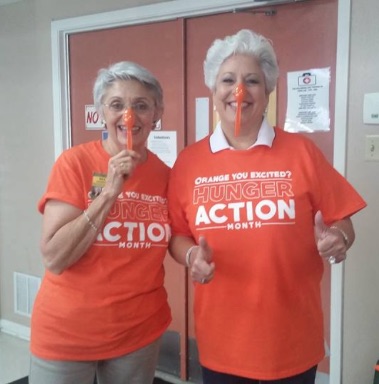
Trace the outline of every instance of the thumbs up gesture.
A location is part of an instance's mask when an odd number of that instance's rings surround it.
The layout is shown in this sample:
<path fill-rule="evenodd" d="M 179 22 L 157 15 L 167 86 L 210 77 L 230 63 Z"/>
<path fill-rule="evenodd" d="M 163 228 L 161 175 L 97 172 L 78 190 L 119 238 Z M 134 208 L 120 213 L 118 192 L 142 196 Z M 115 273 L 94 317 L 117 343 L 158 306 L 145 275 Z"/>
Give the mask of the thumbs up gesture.
<path fill-rule="evenodd" d="M 314 224 L 315 238 L 318 251 L 321 257 L 325 258 L 331 264 L 338 263 L 346 259 L 346 253 L 347 249 L 340 232 L 335 228 L 327 226 L 324 221 L 322 214 L 319 210 L 315 215 Z"/>
<path fill-rule="evenodd" d="M 199 244 L 192 252 L 190 267 L 190 273 L 193 280 L 198 282 L 202 284 L 208 283 L 214 278 L 215 265 L 212 259 L 213 252 L 206 240 L 202 235 L 199 239 Z"/>

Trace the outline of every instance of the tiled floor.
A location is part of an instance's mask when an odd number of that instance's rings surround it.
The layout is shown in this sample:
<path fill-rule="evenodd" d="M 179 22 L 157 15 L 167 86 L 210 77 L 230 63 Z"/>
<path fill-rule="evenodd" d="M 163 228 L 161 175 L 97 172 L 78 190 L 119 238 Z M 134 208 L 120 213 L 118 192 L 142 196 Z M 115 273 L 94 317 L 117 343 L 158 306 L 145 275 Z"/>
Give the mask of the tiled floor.
<path fill-rule="evenodd" d="M 30 355 L 29 352 L 29 342 L 0 332 L 0 384 L 7 384 L 15 380 L 19 379 L 28 375 Z M 184 383 L 183 381 L 173 378 L 169 375 L 157 373 L 157 377 L 172 383 Z M 318 374 L 316 380 L 316 384 L 328 384 L 329 382 L 328 375 L 322 374 Z"/>
<path fill-rule="evenodd" d="M 30 356 L 29 349 L 29 342 L 25 340 L 0 332 L 0 384 L 7 384 L 23 377 L 28 376 Z M 163 380 L 169 380 L 172 383 L 184 383 L 184 382 L 170 377 L 166 374 L 157 372 L 157 376 L 162 380 L 156 382 L 163 383 L 167 382 Z"/>
<path fill-rule="evenodd" d="M 0 332 L 0 384 L 7 384 L 15 380 L 19 379 L 28 375 L 29 369 L 29 362 L 30 358 L 29 349 L 29 342 L 13 336 Z"/>

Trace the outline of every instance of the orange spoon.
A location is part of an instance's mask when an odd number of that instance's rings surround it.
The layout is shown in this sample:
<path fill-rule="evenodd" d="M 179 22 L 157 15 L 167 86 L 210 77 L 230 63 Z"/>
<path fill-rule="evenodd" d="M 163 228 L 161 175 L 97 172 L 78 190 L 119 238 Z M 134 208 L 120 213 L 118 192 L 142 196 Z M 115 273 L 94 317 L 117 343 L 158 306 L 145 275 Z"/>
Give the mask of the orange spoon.
<path fill-rule="evenodd" d="M 135 119 L 134 112 L 132 108 L 128 108 L 124 113 L 123 117 L 124 125 L 126 126 L 127 130 L 127 149 L 132 151 L 133 147 L 133 143 L 132 130 L 134 125 Z"/>
<path fill-rule="evenodd" d="M 243 100 L 245 96 L 245 88 L 244 86 L 241 82 L 236 88 L 234 92 L 234 96 L 235 96 L 237 102 L 237 106 L 235 124 L 235 137 L 239 136 L 241 123 L 241 109 Z"/>

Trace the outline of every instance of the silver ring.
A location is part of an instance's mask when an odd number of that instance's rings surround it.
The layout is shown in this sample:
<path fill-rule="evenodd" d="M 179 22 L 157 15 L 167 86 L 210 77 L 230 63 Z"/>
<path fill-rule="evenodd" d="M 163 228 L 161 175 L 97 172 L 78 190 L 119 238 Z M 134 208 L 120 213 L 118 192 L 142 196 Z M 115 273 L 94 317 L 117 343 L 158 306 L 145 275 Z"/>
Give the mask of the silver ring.
<path fill-rule="evenodd" d="M 328 259 L 329 264 L 331 264 L 331 265 L 336 263 L 336 258 L 334 256 L 330 256 Z"/>
<path fill-rule="evenodd" d="M 201 279 L 201 284 L 204 284 L 206 281 L 206 279 L 204 278 Z"/>

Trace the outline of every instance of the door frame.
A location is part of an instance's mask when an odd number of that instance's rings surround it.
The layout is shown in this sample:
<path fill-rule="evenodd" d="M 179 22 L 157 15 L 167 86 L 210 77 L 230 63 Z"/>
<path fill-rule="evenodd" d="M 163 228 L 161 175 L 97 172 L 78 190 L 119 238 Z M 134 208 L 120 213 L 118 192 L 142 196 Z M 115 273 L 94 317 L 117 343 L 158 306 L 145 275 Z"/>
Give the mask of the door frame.
<path fill-rule="evenodd" d="M 101 13 L 52 21 L 51 26 L 53 98 L 54 135 L 55 157 L 59 156 L 63 150 L 71 146 L 69 74 L 69 60 L 68 39 L 70 34 L 145 23 L 171 20 L 180 17 L 189 17 L 235 11 L 247 8 L 269 6 L 285 3 L 290 3 L 298 0 L 193 0 L 176 0 L 129 8 L 122 10 Z M 351 0 L 338 0 L 336 75 L 334 134 L 334 152 L 333 163 L 335 167 L 343 176 L 346 172 L 347 120 L 349 66 Z M 342 263 L 333 266 L 331 273 L 330 344 L 330 370 L 329 383 L 341 384 L 342 376 L 343 292 L 343 285 L 344 267 Z"/>

